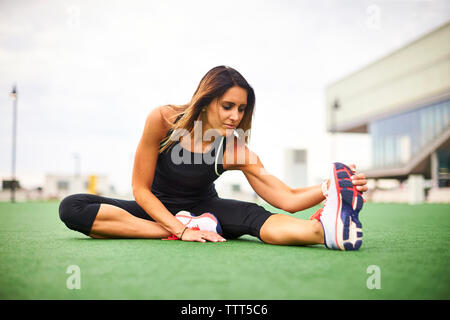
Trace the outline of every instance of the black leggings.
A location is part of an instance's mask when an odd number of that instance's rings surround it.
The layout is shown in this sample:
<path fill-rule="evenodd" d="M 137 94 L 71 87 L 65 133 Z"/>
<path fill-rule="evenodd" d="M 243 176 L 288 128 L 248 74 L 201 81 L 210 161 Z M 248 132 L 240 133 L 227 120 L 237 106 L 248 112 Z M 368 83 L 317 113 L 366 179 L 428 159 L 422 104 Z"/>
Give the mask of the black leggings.
<path fill-rule="evenodd" d="M 201 201 L 197 204 L 187 208 L 183 207 L 164 204 L 167 209 L 174 215 L 181 210 L 186 210 L 196 215 L 209 212 L 215 215 L 220 222 L 223 232 L 223 236 L 227 239 L 237 238 L 243 235 L 248 234 L 260 238 L 260 230 L 264 222 L 273 214 L 254 203 L 216 197 L 212 197 Z M 139 218 L 154 221 L 154 219 L 141 207 L 134 201 L 115 199 L 89 194 L 74 194 L 63 199 L 59 207 L 59 214 L 60 218 L 66 225 L 70 229 L 89 235 L 96 216 L 102 203 L 116 206 Z"/>

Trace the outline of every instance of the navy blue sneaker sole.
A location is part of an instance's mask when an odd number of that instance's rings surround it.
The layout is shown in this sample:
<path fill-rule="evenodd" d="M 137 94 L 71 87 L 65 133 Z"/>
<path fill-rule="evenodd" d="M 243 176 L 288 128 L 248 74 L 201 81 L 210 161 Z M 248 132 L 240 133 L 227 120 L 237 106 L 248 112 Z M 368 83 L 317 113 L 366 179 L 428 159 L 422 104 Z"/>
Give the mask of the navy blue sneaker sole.
<path fill-rule="evenodd" d="M 359 219 L 359 213 L 363 206 L 364 201 L 361 194 L 352 183 L 351 176 L 353 175 L 351 169 L 347 166 L 341 163 L 336 162 L 334 165 L 335 179 L 337 180 L 338 190 L 340 194 L 342 207 L 341 209 L 340 218 L 343 224 L 343 237 L 342 235 L 343 242 L 343 246 L 346 251 L 358 250 L 362 244 L 362 225 Z"/>

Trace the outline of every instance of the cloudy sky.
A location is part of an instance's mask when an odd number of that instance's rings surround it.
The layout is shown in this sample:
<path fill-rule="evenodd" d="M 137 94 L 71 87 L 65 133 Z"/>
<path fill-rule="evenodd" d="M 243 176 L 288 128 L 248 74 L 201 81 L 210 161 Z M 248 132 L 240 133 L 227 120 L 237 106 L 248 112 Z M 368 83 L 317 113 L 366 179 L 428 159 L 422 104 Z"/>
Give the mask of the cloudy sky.
<path fill-rule="evenodd" d="M 282 152 L 287 147 L 307 148 L 308 152 L 308 182 L 315 183 L 328 172 L 328 164 L 334 160 L 355 162 L 361 168 L 370 166 L 370 141 L 367 136 L 341 135 L 337 138 L 338 152 L 335 159 L 331 157 L 330 147 L 333 140 L 325 131 L 325 89 L 327 85 L 407 44 L 450 20 L 450 1 L 417 0 L 363 1 L 359 0 L 289 1 L 283 0 L 261 1 L 105 1 L 44 1 L 0 0 L 0 178 L 9 178 L 11 170 L 12 102 L 9 96 L 13 83 L 17 83 L 19 95 L 18 106 L 17 175 L 24 186 L 40 186 L 46 173 L 73 174 L 75 170 L 75 153 L 81 157 L 81 174 L 106 174 L 117 190 L 123 193 L 130 192 L 134 153 L 142 132 L 146 116 L 153 108 L 167 103 L 182 104 L 189 101 L 201 78 L 208 70 L 217 65 L 227 65 L 239 70 L 256 91 L 256 110 L 250 148 L 257 153 L 268 171 L 283 179 L 284 175 Z M 223 175 L 224 180 L 242 178 L 242 173 L 232 172 Z"/>

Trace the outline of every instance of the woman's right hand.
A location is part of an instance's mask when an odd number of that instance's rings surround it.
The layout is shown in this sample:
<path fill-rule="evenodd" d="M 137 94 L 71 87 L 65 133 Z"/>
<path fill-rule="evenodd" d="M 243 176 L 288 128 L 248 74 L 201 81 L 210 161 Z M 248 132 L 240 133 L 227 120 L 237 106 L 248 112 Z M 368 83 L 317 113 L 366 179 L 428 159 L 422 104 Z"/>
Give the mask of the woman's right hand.
<path fill-rule="evenodd" d="M 222 237 L 222 236 L 216 233 L 208 231 L 197 230 L 189 229 L 190 228 L 186 229 L 181 238 L 182 241 L 191 241 L 204 242 L 208 241 L 215 242 L 222 242 L 226 241 L 226 239 Z"/>

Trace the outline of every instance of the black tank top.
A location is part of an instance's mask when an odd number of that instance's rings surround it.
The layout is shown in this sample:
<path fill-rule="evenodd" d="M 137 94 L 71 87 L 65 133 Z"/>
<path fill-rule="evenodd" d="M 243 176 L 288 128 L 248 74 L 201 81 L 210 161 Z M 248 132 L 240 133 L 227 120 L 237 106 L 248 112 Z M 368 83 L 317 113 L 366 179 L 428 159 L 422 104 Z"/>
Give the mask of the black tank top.
<path fill-rule="evenodd" d="M 173 205 L 183 205 L 187 207 L 195 204 L 204 199 L 218 196 L 215 187 L 214 181 L 225 171 L 223 168 L 223 151 L 226 144 L 226 137 L 220 136 L 216 137 L 212 145 L 206 153 L 193 153 L 181 146 L 180 141 L 176 141 L 170 148 L 165 150 L 159 154 L 156 166 L 151 192 L 161 201 L 166 204 Z M 173 130 L 169 130 L 167 136 L 171 135 Z M 180 119 L 182 115 L 180 115 L 175 122 Z"/>

